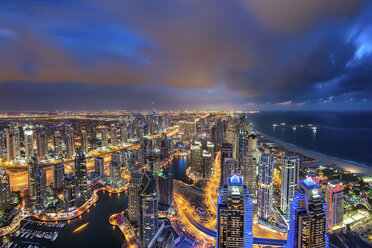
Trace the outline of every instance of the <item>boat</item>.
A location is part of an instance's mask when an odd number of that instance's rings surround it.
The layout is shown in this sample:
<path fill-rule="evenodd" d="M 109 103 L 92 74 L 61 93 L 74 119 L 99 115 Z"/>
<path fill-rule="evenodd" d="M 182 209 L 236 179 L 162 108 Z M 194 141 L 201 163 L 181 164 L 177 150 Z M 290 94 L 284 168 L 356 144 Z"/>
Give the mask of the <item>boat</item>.
<path fill-rule="evenodd" d="M 54 234 L 51 240 L 51 241 L 55 241 L 58 237 L 58 232 L 54 232 Z"/>

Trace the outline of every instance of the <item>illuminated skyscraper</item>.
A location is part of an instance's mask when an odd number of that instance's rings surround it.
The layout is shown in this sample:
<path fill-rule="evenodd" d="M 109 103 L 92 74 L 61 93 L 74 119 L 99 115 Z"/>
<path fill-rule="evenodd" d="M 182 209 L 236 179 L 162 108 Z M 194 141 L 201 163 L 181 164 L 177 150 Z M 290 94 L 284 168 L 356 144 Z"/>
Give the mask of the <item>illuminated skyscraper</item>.
<path fill-rule="evenodd" d="M 75 206 L 75 201 L 77 196 L 76 181 L 72 173 L 68 173 L 64 176 L 63 183 L 63 187 L 64 199 L 66 203 L 66 207 L 67 209 L 71 208 Z"/>
<path fill-rule="evenodd" d="M 244 185 L 241 177 L 234 175 L 228 179 L 228 183 L 227 187 L 223 188 L 218 198 L 217 223 L 217 248 L 246 248 L 253 247 L 253 204 L 249 192 Z"/>
<path fill-rule="evenodd" d="M 53 166 L 53 185 L 55 189 L 59 190 L 63 188 L 63 180 L 65 172 L 64 168 L 64 164 L 62 163 L 60 163 Z"/>
<path fill-rule="evenodd" d="M 48 137 L 46 132 L 44 128 L 39 128 L 37 131 L 36 136 L 37 152 L 37 156 L 39 160 L 43 160 L 47 158 L 46 157 L 48 149 Z"/>
<path fill-rule="evenodd" d="M 114 123 L 113 125 L 112 123 L 110 131 L 111 146 L 117 146 L 118 142 L 117 135 L 117 129 Z"/>
<path fill-rule="evenodd" d="M 86 130 L 82 130 L 81 133 L 81 148 L 84 153 L 88 153 L 88 136 Z"/>
<path fill-rule="evenodd" d="M 334 180 L 329 182 L 327 187 L 326 190 L 326 195 L 327 211 L 328 209 L 327 215 L 327 219 L 328 227 L 330 230 L 335 226 L 337 226 L 342 225 L 343 221 L 344 209 L 344 199 L 343 186 L 341 182 L 337 180 Z"/>
<path fill-rule="evenodd" d="M 101 132 L 101 137 L 102 147 L 107 147 L 108 145 L 108 141 L 107 128 L 103 128 Z"/>
<path fill-rule="evenodd" d="M 224 166 L 225 158 L 232 158 L 232 144 L 228 143 L 223 143 L 221 147 L 221 152 L 220 169 L 220 173 L 221 177 L 220 182 L 220 188 L 223 188 L 224 184 L 225 182 L 226 184 L 227 180 Z M 228 175 L 227 177 L 231 176 L 232 175 Z"/>
<path fill-rule="evenodd" d="M 74 135 L 73 131 L 68 131 L 66 135 L 66 147 L 67 157 L 73 157 L 75 149 L 75 144 Z"/>
<path fill-rule="evenodd" d="M 289 231 L 288 231 L 286 248 L 328 248 L 328 239 L 326 221 L 327 206 L 322 197 L 322 190 L 319 185 L 314 182 L 311 178 L 307 178 L 307 179 L 298 183 L 298 188 L 290 207 L 290 222 Z"/>
<path fill-rule="evenodd" d="M 192 144 L 190 148 L 191 148 L 190 155 L 191 162 L 191 166 L 192 172 L 197 173 L 195 172 L 199 171 L 202 165 L 202 150 L 201 143 L 199 142 L 195 142 L 195 144 Z"/>
<path fill-rule="evenodd" d="M 82 152 L 80 148 L 77 148 L 76 150 L 75 161 L 75 172 L 77 184 L 77 188 L 80 195 L 85 195 L 87 191 L 88 187 L 87 186 L 87 174 L 86 161 L 84 153 Z"/>
<path fill-rule="evenodd" d="M 128 129 L 125 123 L 121 126 L 120 130 L 121 140 L 122 144 L 126 143 L 128 139 Z"/>
<path fill-rule="evenodd" d="M 143 176 L 142 181 L 140 196 L 140 206 L 139 229 L 139 233 L 143 248 L 146 248 L 150 241 L 152 240 L 158 229 L 158 198 L 156 192 L 156 181 L 151 172 L 147 171 Z"/>
<path fill-rule="evenodd" d="M 46 195 L 46 173 L 44 169 L 38 168 L 36 169 L 35 186 L 35 190 L 36 204 L 35 206 L 37 210 L 40 210 L 44 208 L 45 207 Z"/>
<path fill-rule="evenodd" d="M 62 139 L 61 135 L 59 131 L 56 131 L 53 136 L 54 141 L 55 155 L 57 157 L 62 157 L 63 148 L 62 147 Z"/>
<path fill-rule="evenodd" d="M 221 188 L 228 184 L 228 178 L 232 176 L 234 174 L 240 174 L 240 169 L 238 165 L 239 165 L 237 159 L 233 158 L 224 158 L 223 165 L 222 175 L 223 181 L 221 181 Z"/>
<path fill-rule="evenodd" d="M 11 196 L 10 185 L 9 176 L 4 169 L 0 167 L 0 210 L 6 209 L 11 203 Z"/>
<path fill-rule="evenodd" d="M 117 181 L 121 178 L 121 171 L 120 154 L 117 152 L 113 152 L 111 155 L 111 161 L 109 167 L 109 176 L 110 176 L 112 180 Z"/>
<path fill-rule="evenodd" d="M 16 137 L 13 129 L 12 128 L 8 128 L 6 134 L 6 139 L 7 157 L 7 161 L 14 161 L 16 158 Z"/>
<path fill-rule="evenodd" d="M 300 162 L 299 157 L 295 154 L 286 154 L 283 160 L 283 164 L 281 170 L 281 210 L 285 213 L 289 212 L 289 210 L 290 204 L 296 192 L 299 178 L 299 166 Z"/>
<path fill-rule="evenodd" d="M 142 178 L 142 173 L 141 173 L 137 171 L 131 171 L 131 175 L 128 192 L 128 207 L 129 219 L 132 224 L 138 225 L 139 213 L 140 206 L 139 195 L 141 186 Z"/>
<path fill-rule="evenodd" d="M 258 179 L 257 201 L 258 203 L 258 215 L 259 219 L 266 221 L 272 216 L 273 202 L 273 182 L 274 160 L 274 153 L 262 153 L 259 158 Z"/>
<path fill-rule="evenodd" d="M 241 174 L 243 177 L 243 181 L 249 191 L 251 195 L 251 197 L 256 197 L 257 183 L 257 161 L 255 157 L 254 156 L 254 152 L 246 152 L 246 153 L 241 164 Z"/>
<path fill-rule="evenodd" d="M 34 199 L 36 195 L 36 171 L 38 167 L 38 161 L 36 157 L 32 157 L 28 163 L 28 189 L 30 197 Z"/>
<path fill-rule="evenodd" d="M 104 162 L 104 158 L 102 157 L 96 157 L 95 160 L 95 172 L 98 177 L 100 177 L 104 175 L 105 173 Z"/>
<path fill-rule="evenodd" d="M 173 203 L 174 198 L 173 195 L 173 177 L 174 179 L 173 173 L 169 171 L 169 168 L 165 169 L 159 173 L 158 178 L 158 186 L 159 200 L 159 204 L 160 204 L 169 208 Z"/>
<path fill-rule="evenodd" d="M 33 155 L 34 157 L 34 146 L 33 131 L 30 129 L 26 129 L 24 132 L 24 140 L 25 152 L 25 156 L 26 160 L 30 159 Z"/>

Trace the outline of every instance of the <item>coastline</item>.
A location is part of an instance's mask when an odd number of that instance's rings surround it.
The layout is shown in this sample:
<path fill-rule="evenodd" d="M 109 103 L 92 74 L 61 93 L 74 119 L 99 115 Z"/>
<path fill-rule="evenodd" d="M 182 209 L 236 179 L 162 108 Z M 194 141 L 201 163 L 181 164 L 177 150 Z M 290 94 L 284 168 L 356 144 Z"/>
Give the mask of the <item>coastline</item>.
<path fill-rule="evenodd" d="M 362 165 L 352 161 L 347 161 L 342 159 L 329 156 L 328 155 L 309 150 L 306 149 L 276 138 L 269 136 L 265 134 L 260 134 L 263 136 L 268 140 L 269 140 L 277 145 L 305 156 L 319 161 L 319 164 L 323 166 L 334 166 L 339 169 L 346 171 L 351 171 L 349 172 L 360 174 L 364 176 L 372 176 L 372 168 L 367 166 Z"/>

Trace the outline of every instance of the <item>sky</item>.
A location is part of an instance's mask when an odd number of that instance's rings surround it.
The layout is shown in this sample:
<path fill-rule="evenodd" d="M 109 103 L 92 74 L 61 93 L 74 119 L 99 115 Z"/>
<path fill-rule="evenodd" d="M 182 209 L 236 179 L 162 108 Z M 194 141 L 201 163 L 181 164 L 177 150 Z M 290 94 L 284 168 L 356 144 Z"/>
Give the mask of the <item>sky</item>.
<path fill-rule="evenodd" d="M 303 110 L 372 110 L 372 2 L 361 0 L 315 0 L 309 1 L 287 0 L 119 0 L 32 0 L 0 0 L 0 110 L 148 110 L 154 107 L 163 110 Z"/>

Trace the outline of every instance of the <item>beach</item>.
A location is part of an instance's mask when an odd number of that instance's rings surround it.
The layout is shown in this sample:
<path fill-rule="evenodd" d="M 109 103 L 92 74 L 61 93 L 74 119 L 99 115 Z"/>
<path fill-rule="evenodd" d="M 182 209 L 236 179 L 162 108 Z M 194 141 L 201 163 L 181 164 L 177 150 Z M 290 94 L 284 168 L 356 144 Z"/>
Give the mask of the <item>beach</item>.
<path fill-rule="evenodd" d="M 319 165 L 326 166 L 334 166 L 339 169 L 346 171 L 348 171 L 366 176 L 372 176 L 372 168 L 365 165 L 358 164 L 351 161 L 347 161 L 329 156 L 316 152 L 302 148 L 284 141 L 265 135 L 265 139 L 270 141 L 270 142 L 274 143 L 279 147 L 286 148 L 284 149 L 292 151 L 298 153 L 318 161 Z"/>

